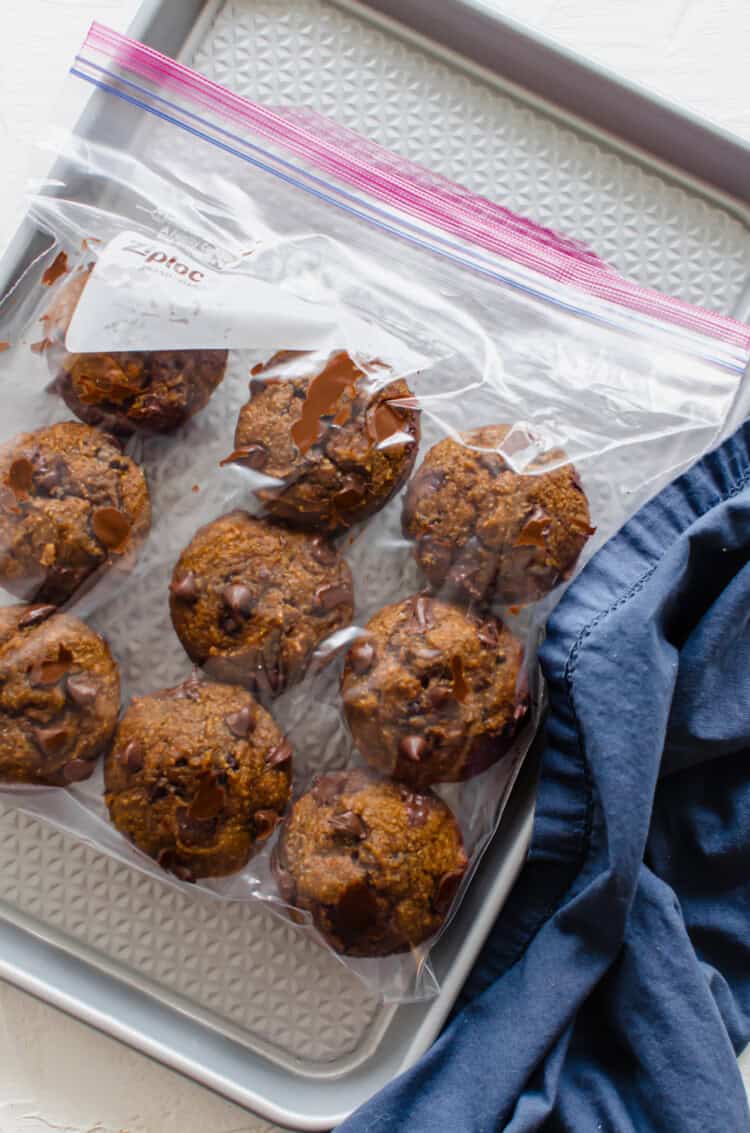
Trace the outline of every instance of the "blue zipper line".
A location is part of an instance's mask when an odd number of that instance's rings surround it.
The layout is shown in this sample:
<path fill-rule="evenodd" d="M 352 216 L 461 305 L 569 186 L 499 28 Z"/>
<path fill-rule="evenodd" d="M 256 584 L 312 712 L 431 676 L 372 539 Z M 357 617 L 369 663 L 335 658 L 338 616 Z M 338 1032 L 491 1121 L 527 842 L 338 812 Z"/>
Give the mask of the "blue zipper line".
<path fill-rule="evenodd" d="M 91 68 L 144 95 L 150 100 L 163 104 L 182 115 L 233 141 L 270 159 L 280 165 L 295 172 L 301 172 L 307 179 L 324 188 L 335 191 L 339 196 L 356 203 L 362 203 L 362 198 L 306 170 L 302 170 L 293 163 L 234 133 L 221 126 L 121 75 L 116 75 L 82 55 L 77 55 L 76 59 L 87 67 Z M 444 246 L 459 252 L 463 251 L 463 246 L 439 235 L 431 238 Z M 399 223 L 403 228 L 418 234 L 423 233 L 424 229 L 406 219 L 399 219 Z M 388 219 L 392 214 L 368 201 L 366 206 L 372 213 Z M 72 73 L 80 76 L 80 72 L 70 68 Z M 486 259 L 480 251 L 479 257 Z"/>
<path fill-rule="evenodd" d="M 328 193 L 308 185 L 297 177 L 291 176 L 179 119 L 110 84 L 89 75 L 74 66 L 69 69 L 71 74 L 193 135 L 307 193 L 400 239 L 415 245 L 530 296 L 595 323 L 621 331 L 629 329 L 614 321 L 551 296 L 528 285 L 459 255 L 438 249 L 434 243 L 417 236 L 412 236 L 392 224 L 377 219 L 361 209 L 343 203 Z M 733 373 L 744 374 L 744 365 L 696 352 L 699 357 Z M 168 100 L 147 92 L 149 98 L 156 98 L 180 114 L 191 114 Z M 324 185 L 328 183 L 301 170 L 291 163 L 278 159 L 289 168 Z M 222 130 L 196 115 L 190 115 L 213 130 Z M 275 156 L 256 146 L 252 148 L 276 161 Z M 346 194 L 351 200 L 360 201 L 357 197 Z M 119 81 L 127 82 L 118 76 L 110 76 Z M 234 136 L 223 130 L 230 138 Z"/>

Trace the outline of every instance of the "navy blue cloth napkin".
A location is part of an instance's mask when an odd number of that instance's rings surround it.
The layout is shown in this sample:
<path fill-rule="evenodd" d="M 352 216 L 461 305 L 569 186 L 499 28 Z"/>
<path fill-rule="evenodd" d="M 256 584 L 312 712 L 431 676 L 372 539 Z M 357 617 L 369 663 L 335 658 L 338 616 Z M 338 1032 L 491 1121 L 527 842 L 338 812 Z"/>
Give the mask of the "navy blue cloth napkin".
<path fill-rule="evenodd" d="M 735 1133 L 750 1130 L 750 1116 L 735 1056 L 750 1039 L 750 427 L 745 427 L 652 500 L 598 553 L 565 595 L 551 619 L 542 658 L 550 693 L 550 714 L 533 838 L 528 862 L 469 979 L 452 1021 L 426 1056 L 343 1124 L 346 1133 L 531 1133 Z"/>

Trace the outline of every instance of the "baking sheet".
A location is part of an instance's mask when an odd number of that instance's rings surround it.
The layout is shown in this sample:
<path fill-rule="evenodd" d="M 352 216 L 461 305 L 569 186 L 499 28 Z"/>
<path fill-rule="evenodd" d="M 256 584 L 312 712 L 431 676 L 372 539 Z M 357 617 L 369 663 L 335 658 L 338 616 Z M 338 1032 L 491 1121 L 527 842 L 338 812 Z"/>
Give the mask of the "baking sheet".
<path fill-rule="evenodd" d="M 149 878 L 10 808 L 0 808 L 0 893 L 5 974 L 70 1008 L 272 1118 L 312 1129 L 330 1125 L 426 1048 L 440 1026 L 523 858 L 530 830 L 534 775 L 530 764 L 501 831 L 454 925 L 435 956 L 444 987 L 438 1001 L 391 1011 L 371 999 L 353 976 L 307 938 L 258 907 L 217 904 Z M 188 41 L 181 57 L 205 74 L 261 102 L 311 105 L 380 142 L 534 218 L 584 240 L 627 275 L 684 298 L 731 313 L 741 313 L 747 294 L 750 230 L 741 207 L 559 115 L 522 92 L 372 16 L 364 7 L 313 0 L 231 0 L 208 4 L 191 32 L 195 4 L 147 3 L 142 21 L 156 47 Z M 39 955 L 19 945 L 29 930 L 37 936 Z"/>

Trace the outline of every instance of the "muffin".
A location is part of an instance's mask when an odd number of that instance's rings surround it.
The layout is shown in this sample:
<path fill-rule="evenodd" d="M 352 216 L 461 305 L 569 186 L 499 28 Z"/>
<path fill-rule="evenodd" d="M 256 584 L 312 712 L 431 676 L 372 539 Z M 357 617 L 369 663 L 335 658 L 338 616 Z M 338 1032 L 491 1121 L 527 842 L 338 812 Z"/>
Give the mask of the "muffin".
<path fill-rule="evenodd" d="M 133 700 L 122 718 L 105 765 L 105 798 L 112 822 L 137 847 L 183 881 L 222 876 L 241 870 L 255 851 L 271 835 L 289 800 L 292 750 L 269 714 L 243 688 L 201 681 L 193 676 L 177 687 Z"/>
<path fill-rule="evenodd" d="M 536 471 L 521 475 L 512 470 L 497 450 L 512 428 L 507 425 L 486 426 L 463 435 L 461 444 L 449 437 L 432 447 L 411 483 L 404 502 L 402 518 L 403 535 L 415 541 L 415 555 L 431 586 L 463 601 L 524 605 L 538 600 L 571 575 L 585 543 L 595 529 L 591 527 L 588 502 L 574 467 L 568 462 L 545 473 L 545 465 L 566 459 L 561 449 L 544 453 L 531 467 Z"/>
<path fill-rule="evenodd" d="M 224 350 L 164 350 L 160 351 L 72 354 L 53 351 L 50 356 L 58 370 L 53 388 L 76 416 L 86 423 L 102 427 L 118 435 L 128 435 L 137 430 L 154 433 L 171 433 L 205 407 L 226 373 L 228 352 Z M 46 328 L 50 341 L 63 343 L 76 306 L 89 278 L 88 270 L 73 275 L 56 297 L 46 317 Z"/>
<path fill-rule="evenodd" d="M 115 440 L 96 428 L 75 422 L 65 422 L 18 435 L 0 447 L 0 585 L 21 598 L 62 605 L 99 569 L 132 556 L 150 528 L 150 504 L 148 487 L 142 470 L 122 452 Z"/>
<path fill-rule="evenodd" d="M 78 618 L 58 612 L 53 605 L 22 605 L 0 608 L 0 782 L 66 786 L 86 779 L 93 773 L 98 756 L 107 748 L 115 729 L 120 703 L 119 672 L 105 641 Z"/>
<path fill-rule="evenodd" d="M 349 651 L 342 678 L 342 694 L 346 717 L 356 745 L 369 764 L 415 786 L 466 779 L 481 772 L 507 752 L 528 710 L 528 697 L 522 673 L 523 647 L 500 621 L 490 616 L 482 619 L 455 606 L 420 595 L 381 609 L 368 623 L 364 635 Z"/>
<path fill-rule="evenodd" d="M 350 569 L 338 552 L 317 536 L 288 529 L 238 510 L 227 514 L 201 528 L 176 563 L 170 588 L 170 609 L 175 630 L 190 658 L 217 679 L 242 684 L 251 690 L 272 698 L 303 677 L 315 648 L 333 632 L 349 624 L 353 613 L 353 587 Z"/>
<path fill-rule="evenodd" d="M 460 830 L 450 808 L 433 793 L 415 793 L 406 786 L 358 770 L 324 775 L 293 805 L 272 858 L 279 894 L 286 903 L 309 912 L 317 928 L 335 951 L 352 956 L 384 956 L 417 947 L 436 933 L 445 920 L 468 866 Z"/>
<path fill-rule="evenodd" d="M 309 355 L 286 353 L 256 371 L 250 386 L 251 398 L 240 411 L 235 436 L 235 451 L 228 460 L 264 475 L 256 493 L 270 515 L 298 526 L 331 532 L 364 520 L 383 507 L 404 484 L 413 467 L 419 443 L 419 417 L 410 388 L 403 379 L 379 387 L 345 352 L 338 352 L 316 367 Z"/>

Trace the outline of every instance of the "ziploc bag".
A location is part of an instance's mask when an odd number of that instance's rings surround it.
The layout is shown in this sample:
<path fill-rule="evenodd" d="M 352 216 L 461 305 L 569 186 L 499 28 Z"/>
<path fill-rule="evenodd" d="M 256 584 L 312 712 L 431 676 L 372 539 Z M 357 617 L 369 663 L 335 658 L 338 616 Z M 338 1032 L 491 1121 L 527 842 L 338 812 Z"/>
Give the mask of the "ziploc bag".
<path fill-rule="evenodd" d="M 448 923 L 496 826 L 543 711 L 543 684 L 535 659 L 547 615 L 568 579 L 649 495 L 729 432 L 747 414 L 742 378 L 750 349 L 749 328 L 629 283 L 586 248 L 423 170 L 304 109 L 259 107 L 149 49 L 94 24 L 70 79 L 97 88 L 80 128 L 52 140 L 56 163 L 31 196 L 29 218 L 40 253 L 6 289 L 0 308 L 5 401 L 0 467 L 0 581 L 9 593 L 0 626 L 0 772 L 11 800 L 140 869 L 228 900 L 263 900 L 325 943 L 379 995 L 396 1002 L 437 992 L 428 952 Z"/>

